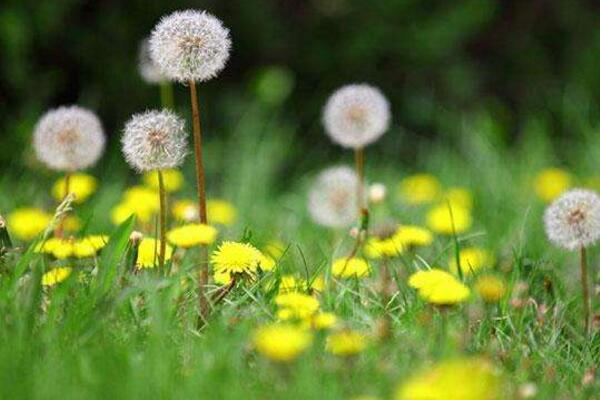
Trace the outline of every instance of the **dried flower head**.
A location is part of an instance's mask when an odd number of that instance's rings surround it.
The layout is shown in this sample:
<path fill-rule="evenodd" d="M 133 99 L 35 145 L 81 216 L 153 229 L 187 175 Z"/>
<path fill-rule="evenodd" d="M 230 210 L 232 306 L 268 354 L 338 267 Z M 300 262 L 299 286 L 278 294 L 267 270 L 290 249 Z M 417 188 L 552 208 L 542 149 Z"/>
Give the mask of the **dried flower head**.
<path fill-rule="evenodd" d="M 351 84 L 343 87 L 334 92 L 328 100 L 323 113 L 323 122 L 327 132 L 333 141 L 344 147 L 351 148 L 359 148 L 374 142 L 380 138 L 388 128 L 390 121 L 390 104 L 378 88 L 365 84 Z"/>
<path fill-rule="evenodd" d="M 554 201 L 546 210 L 544 217 L 545 228 L 548 238 L 555 244 L 560 247 L 570 250 L 576 250 L 594 244 L 600 237 L 600 197 L 593 191 L 581 189 L 575 189 L 567 192 Z"/>
<path fill-rule="evenodd" d="M 122 149 L 127 162 L 135 169 L 141 172 L 171 168 L 181 165 L 185 157 L 187 146 L 185 126 L 184 120 L 172 112 L 166 110 L 158 111 L 153 110 L 144 113 L 133 115 L 126 125 L 122 139 Z"/>
<path fill-rule="evenodd" d="M 224 68 L 229 56 L 231 42 L 228 29 L 224 27 L 221 21 L 207 12 L 192 10 L 175 12 L 161 19 L 152 32 L 150 40 L 150 55 L 165 76 L 172 80 L 183 82 L 192 81 L 205 81 L 213 78 Z"/>
<path fill-rule="evenodd" d="M 149 40 L 148 38 L 143 40 L 140 44 L 138 56 L 138 70 L 143 80 L 150 84 L 155 84 L 160 83 L 166 80 L 165 76 L 162 73 L 159 66 L 157 65 L 151 57 Z"/>
<path fill-rule="evenodd" d="M 309 194 L 308 208 L 311 216 L 315 222 L 323 226 L 340 228 L 348 226 L 356 220 L 358 207 L 357 196 L 357 187 L 359 183 L 358 177 L 354 171 L 348 167 L 344 166 L 340 166 L 327 169 L 318 176 Z"/>
<path fill-rule="evenodd" d="M 105 143 L 105 137 L 100 120 L 93 112 L 78 106 L 64 106 L 49 111 L 39 120 L 34 130 L 33 139 L 33 146 L 39 160 L 46 164 L 50 169 L 65 171 L 73 171 L 83 169 L 91 166 L 97 162 L 103 152 Z"/>

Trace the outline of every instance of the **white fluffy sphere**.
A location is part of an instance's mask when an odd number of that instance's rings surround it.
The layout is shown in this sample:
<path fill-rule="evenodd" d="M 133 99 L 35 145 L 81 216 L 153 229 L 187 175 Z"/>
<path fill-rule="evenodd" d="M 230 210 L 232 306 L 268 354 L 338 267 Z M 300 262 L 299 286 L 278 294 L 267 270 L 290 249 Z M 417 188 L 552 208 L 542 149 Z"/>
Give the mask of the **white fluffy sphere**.
<path fill-rule="evenodd" d="M 560 247 L 570 250 L 577 250 L 583 247 L 587 247 L 595 243 L 600 237 L 600 197 L 593 191 L 581 189 L 573 189 L 563 194 L 546 209 L 544 217 L 545 228 L 548 238 L 555 244 Z"/>
<path fill-rule="evenodd" d="M 127 123 L 121 140 L 122 144 L 122 150 L 127 162 L 135 169 L 140 172 L 174 168 L 182 164 L 187 152 L 187 137 L 184 120 L 172 112 L 167 110 L 157 111 L 153 110 L 144 113 L 133 115 Z"/>
<path fill-rule="evenodd" d="M 103 153 L 105 142 L 105 137 L 101 123 L 97 116 L 91 111 L 78 106 L 64 106 L 49 111 L 42 116 L 35 127 L 33 135 L 33 146 L 38 159 L 52 169 L 62 171 L 74 171 L 84 169 L 96 163 Z"/>
<path fill-rule="evenodd" d="M 390 121 L 390 104 L 380 90 L 367 84 L 352 84 L 340 88 L 331 95 L 325 106 L 323 114 L 323 122 L 327 133 L 335 143 L 347 148 L 360 148 L 372 143 L 379 139 L 388 129 Z"/>
<path fill-rule="evenodd" d="M 231 42 L 228 29 L 224 27 L 221 21 L 207 12 L 192 10 L 175 12 L 161 19 L 152 32 L 150 39 L 150 53 L 153 60 L 160 68 L 163 74 L 170 79 L 181 82 L 196 81 L 204 81 L 214 78 L 224 68 L 229 57 Z"/>
<path fill-rule="evenodd" d="M 337 228 L 346 227 L 357 221 L 358 215 L 358 210 L 357 193 L 359 181 L 358 177 L 354 171 L 350 168 L 345 166 L 330 167 L 319 174 L 309 193 L 308 204 L 308 208 L 311 216 L 317 224 L 329 227 Z"/>

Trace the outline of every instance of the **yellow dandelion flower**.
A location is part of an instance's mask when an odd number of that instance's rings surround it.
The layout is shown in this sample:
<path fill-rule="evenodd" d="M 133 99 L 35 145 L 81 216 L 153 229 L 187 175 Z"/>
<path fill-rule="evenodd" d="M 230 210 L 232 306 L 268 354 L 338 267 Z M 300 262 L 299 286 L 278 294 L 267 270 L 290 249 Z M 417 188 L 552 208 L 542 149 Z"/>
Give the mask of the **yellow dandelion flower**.
<path fill-rule="evenodd" d="M 459 255 L 461 270 L 462 274 L 467 276 L 482 269 L 491 267 L 494 262 L 492 255 L 487 250 L 474 247 L 460 249 Z M 455 256 L 451 256 L 449 262 L 450 269 L 453 273 L 458 274 L 458 267 Z"/>
<path fill-rule="evenodd" d="M 60 259 L 64 259 L 69 258 L 73 256 L 74 246 L 73 247 L 74 241 L 70 239 L 50 238 L 42 245 L 42 252 L 52 254 L 55 258 Z"/>
<path fill-rule="evenodd" d="M 90 175 L 81 173 L 71 174 L 69 181 L 69 191 L 75 195 L 75 203 L 83 203 L 97 190 L 97 179 Z M 52 196 L 58 201 L 62 201 L 65 196 L 65 178 L 63 177 L 55 182 L 52 188 Z"/>
<path fill-rule="evenodd" d="M 183 175 L 180 170 L 172 169 L 167 169 L 162 171 L 165 191 L 170 193 L 179 191 L 182 187 L 184 183 L 184 179 Z M 148 187 L 156 191 L 160 190 L 159 189 L 158 171 L 151 171 L 145 173 L 142 178 L 142 182 Z"/>
<path fill-rule="evenodd" d="M 489 362 L 480 358 L 464 358 L 444 361 L 418 374 L 399 387 L 395 395 L 395 400 L 503 400 L 501 381 L 500 377 Z"/>
<path fill-rule="evenodd" d="M 443 270 L 434 268 L 429 270 L 421 270 L 414 273 L 409 277 L 408 281 L 408 285 L 413 288 L 417 289 L 421 289 L 435 284 L 440 281 L 446 279 L 454 279 L 454 276 L 447 272 Z"/>
<path fill-rule="evenodd" d="M 407 177 L 401 181 L 399 190 L 401 198 L 407 203 L 413 205 L 417 205 L 430 203 L 436 200 L 439 195 L 441 188 L 440 183 L 436 177 L 430 174 L 420 173 Z"/>
<path fill-rule="evenodd" d="M 329 312 L 319 312 L 312 317 L 312 326 L 314 329 L 321 330 L 329 329 L 333 327 L 337 324 L 338 320 L 337 316 L 333 313 Z"/>
<path fill-rule="evenodd" d="M 365 256 L 372 259 L 379 259 L 384 257 L 391 258 L 399 256 L 403 253 L 403 247 L 401 243 L 393 236 L 386 238 L 380 238 L 373 236 L 368 239 L 366 243 L 364 248 Z"/>
<path fill-rule="evenodd" d="M 306 285 L 307 289 L 311 289 L 314 291 L 321 293 L 324 291 L 325 287 L 325 280 L 323 276 L 324 275 L 320 275 L 307 282 L 306 281 Z"/>
<path fill-rule="evenodd" d="M 370 267 L 367 261 L 361 258 L 354 257 L 349 259 L 345 257 L 344 258 L 340 258 L 334 261 L 332 265 L 332 272 L 333 276 L 345 278 L 357 277 L 358 278 L 368 277 L 370 273 Z"/>
<path fill-rule="evenodd" d="M 261 255 L 259 262 L 259 268 L 263 271 L 271 271 L 275 268 L 276 264 L 275 260 L 269 256 L 262 254 Z"/>
<path fill-rule="evenodd" d="M 181 221 L 192 221 L 198 219 L 198 203 L 188 199 L 181 200 L 175 201 L 172 207 L 172 214 L 175 219 Z"/>
<path fill-rule="evenodd" d="M 137 267 L 141 269 L 142 268 L 153 268 L 158 265 L 158 261 L 160 249 L 160 241 L 156 239 L 152 238 L 143 238 L 140 243 L 138 248 Z M 171 259 L 173 252 L 173 248 L 167 243 L 165 253 L 165 263 Z"/>
<path fill-rule="evenodd" d="M 486 303 L 496 303 L 502 300 L 507 290 L 505 282 L 500 278 L 496 276 L 492 275 L 481 275 L 475 283 L 475 288 L 477 292 Z"/>
<path fill-rule="evenodd" d="M 333 333 L 328 336 L 326 340 L 326 349 L 329 353 L 340 356 L 353 356 L 358 354 L 366 348 L 367 344 L 367 340 L 365 336 L 358 332 L 350 330 L 345 330 L 339 332 Z"/>
<path fill-rule="evenodd" d="M 134 186 L 129 188 L 124 192 L 123 199 L 123 203 L 128 204 L 137 204 L 138 207 L 156 211 L 160 209 L 159 196 L 157 191 L 146 187 L 140 186 Z"/>
<path fill-rule="evenodd" d="M 167 234 L 167 238 L 170 243 L 178 247 L 187 248 L 203 245 L 210 245 L 215 241 L 218 233 L 214 227 L 204 224 L 187 224 L 170 230 Z"/>
<path fill-rule="evenodd" d="M 58 267 L 53 269 L 52 269 L 45 273 L 42 277 L 42 285 L 48 287 L 53 286 L 66 280 L 70 276 L 72 269 L 68 267 Z"/>
<path fill-rule="evenodd" d="M 272 360 L 280 362 L 288 362 L 294 360 L 310 346 L 312 342 L 312 335 L 307 331 L 291 325 L 279 324 L 273 324 L 262 327 L 255 331 L 253 338 L 253 342 L 258 352 Z"/>
<path fill-rule="evenodd" d="M 573 178 L 567 171 L 556 168 L 549 168 L 542 171 L 535 177 L 534 184 L 534 190 L 538 197 L 545 202 L 550 202 L 556 198 L 568 189 L 572 187 L 573 183 Z"/>
<path fill-rule="evenodd" d="M 36 246 L 35 251 L 39 253 L 51 254 L 53 256 L 58 259 L 65 259 L 73 256 L 73 244 L 74 240 L 70 239 L 54 238 L 49 238 L 44 242 L 40 243 Z"/>
<path fill-rule="evenodd" d="M 294 319 L 305 319 L 315 314 L 319 308 L 319 303 L 317 299 L 309 295 L 297 292 L 291 292 L 277 295 L 274 302 L 279 308 L 277 315 L 279 319 L 283 320 Z"/>
<path fill-rule="evenodd" d="M 207 202 L 207 217 L 210 222 L 223 225 L 232 225 L 236 220 L 237 216 L 237 212 L 234 206 L 230 203 L 224 200 L 218 199 L 209 199 Z"/>
<path fill-rule="evenodd" d="M 421 297 L 425 299 L 428 302 L 435 305 L 454 305 L 466 301 L 470 295 L 470 291 L 468 287 L 454 278 L 453 280 L 442 280 L 437 284 L 430 287 L 425 287 L 420 292 Z"/>
<path fill-rule="evenodd" d="M 95 256 L 108 242 L 109 238 L 105 235 L 91 235 L 82 238 L 78 240 L 73 243 L 73 253 L 75 257 L 80 258 L 86 258 Z"/>
<path fill-rule="evenodd" d="M 42 233 L 52 219 L 51 215 L 37 208 L 19 208 L 10 213 L 7 217 L 7 225 L 10 232 L 13 236 L 21 240 L 28 241 L 32 240 L 41 233 Z"/>
<path fill-rule="evenodd" d="M 227 272 L 231 274 L 254 273 L 257 269 L 262 256 L 261 252 L 253 246 L 247 243 L 243 243 L 226 241 L 221 244 L 217 250 L 213 252 L 211 259 L 214 271 Z"/>
<path fill-rule="evenodd" d="M 292 292 L 298 291 L 303 289 L 303 285 L 295 276 L 291 275 L 285 275 L 281 276 L 278 288 L 278 293 L 282 294 Z"/>
<path fill-rule="evenodd" d="M 148 208 L 142 203 L 137 204 L 133 203 L 121 203 L 114 207 L 111 212 L 111 219 L 114 225 L 119 225 L 125 221 L 132 216 L 135 216 L 138 221 L 142 223 L 149 223 L 156 210 Z"/>
<path fill-rule="evenodd" d="M 213 278 L 216 284 L 226 286 L 230 284 L 232 280 L 231 275 L 228 271 L 214 271 Z"/>
<path fill-rule="evenodd" d="M 143 223 L 149 223 L 154 215 L 159 211 L 159 196 L 157 191 L 143 186 L 133 186 L 125 191 L 121 203 L 114 207 L 111 213 L 111 220 L 116 225 L 121 224 L 131 216 L 135 216 L 137 220 Z"/>
<path fill-rule="evenodd" d="M 102 249 L 108 241 L 108 237 L 104 235 L 91 235 L 77 240 L 73 238 L 66 239 L 62 238 L 51 238 L 37 245 L 35 251 L 42 253 L 50 254 L 57 259 L 65 259 L 73 257 L 80 258 L 85 258 L 94 257 L 98 251 Z"/>
<path fill-rule="evenodd" d="M 404 248 L 426 246 L 430 245 L 433 241 L 433 234 L 428 229 L 417 226 L 409 225 L 404 225 L 399 227 L 396 233 L 394 234 L 393 239 L 398 243 Z"/>
<path fill-rule="evenodd" d="M 468 209 L 471 209 L 473 205 L 473 198 L 472 194 L 468 189 L 460 187 L 454 187 L 448 189 L 444 194 L 444 199 L 443 203 L 445 204 L 449 203 L 453 207 L 460 207 Z"/>
<path fill-rule="evenodd" d="M 430 303 L 436 305 L 452 305 L 460 303 L 468 299 L 470 295 L 470 289 L 457 279 L 451 274 L 438 269 L 433 269 L 426 271 L 420 271 L 415 273 L 409 277 L 409 286 L 417 289 L 421 298 Z"/>
<path fill-rule="evenodd" d="M 469 209 L 462 207 L 458 207 L 452 206 L 451 212 L 447 204 L 442 204 L 431 209 L 427 215 L 427 224 L 430 229 L 436 233 L 448 235 L 464 233 L 470 229 L 472 224 L 472 218 Z"/>

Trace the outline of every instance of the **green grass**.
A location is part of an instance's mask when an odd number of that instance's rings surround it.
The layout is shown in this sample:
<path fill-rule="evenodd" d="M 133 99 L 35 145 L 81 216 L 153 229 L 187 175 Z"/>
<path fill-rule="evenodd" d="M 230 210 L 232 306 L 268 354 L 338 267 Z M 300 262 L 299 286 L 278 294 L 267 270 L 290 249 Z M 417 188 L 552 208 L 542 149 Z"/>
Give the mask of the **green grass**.
<path fill-rule="evenodd" d="M 241 115 L 224 136 L 208 130 L 207 162 L 210 194 L 232 200 L 239 212 L 238 224 L 221 232 L 220 239 L 239 240 L 250 233 L 250 240 L 259 247 L 276 238 L 289 246 L 274 272 L 264 275 L 261 282 L 240 284 L 214 312 L 207 327 L 196 330 L 195 256 L 186 255 L 177 274 L 163 279 L 151 271 L 133 274 L 125 261 L 132 220 L 117 228 L 111 225 L 108 215 L 124 188 L 138 179 L 126 174 L 117 149 L 112 149 L 96 173 L 102 183 L 98 194 L 76 210 L 91 232 L 112 232 L 110 242 L 96 261 L 76 266 L 82 271 L 51 290 L 41 290 L 40 277 L 51 261 L 21 246 L 2 261 L 0 283 L 0 399 L 88 398 L 346 399 L 365 394 L 389 400 L 398 384 L 436 360 L 460 354 L 483 354 L 504 370 L 506 386 L 513 390 L 530 381 L 538 385 L 537 399 L 595 399 L 600 391 L 600 381 L 582 387 L 584 373 L 600 363 L 600 335 L 597 329 L 591 339 L 582 336 L 582 314 L 576 255 L 553 249 L 546 240 L 541 221 L 544 205 L 532 194 L 531 179 L 540 168 L 563 164 L 583 179 L 594 175 L 600 140 L 587 129 L 556 155 L 543 132 L 529 128 L 516 143 L 507 144 L 490 117 L 482 114 L 463 121 L 445 121 L 446 136 L 435 142 L 422 141 L 405 150 L 406 162 L 386 154 L 386 144 L 403 137 L 395 130 L 366 151 L 368 179 L 386 183 L 390 192 L 386 203 L 372 208 L 373 225 L 391 219 L 423 225 L 426 208 L 409 207 L 398 202 L 395 189 L 401 178 L 415 171 L 433 172 L 447 186 L 467 186 L 475 197 L 473 230 L 457 238 L 460 246 L 473 244 L 491 249 L 497 257 L 495 268 L 508 282 L 512 292 L 521 282 L 529 285 L 524 297 L 533 299 L 520 308 L 512 306 L 508 295 L 498 306 L 485 308 L 477 297 L 447 313 L 447 334 L 440 338 L 441 314 L 427 305 L 406 285 L 407 275 L 426 264 L 445 268 L 454 250 L 454 239 L 438 237 L 433 246 L 390 263 L 398 287 L 390 304 L 382 304 L 375 288 L 379 273 L 377 262 L 370 280 L 334 282 L 327 270 L 333 257 L 343 255 L 353 244 L 345 232 L 332 232 L 314 225 L 306 212 L 306 191 L 317 168 L 310 161 L 318 149 L 299 157 L 293 143 L 294 128 L 283 119 L 253 108 Z M 322 309 L 335 312 L 345 325 L 369 334 L 376 332 L 377 322 L 386 315 L 392 320 L 392 337 L 383 343 L 373 339 L 366 351 L 349 361 L 324 353 L 324 334 L 318 334 L 310 350 L 289 366 L 277 365 L 256 354 L 251 345 L 251 332 L 260 324 L 274 320 L 273 291 L 264 290 L 264 281 L 288 273 L 312 276 L 323 271 L 331 286 L 320 298 Z M 5 214 L 16 207 L 33 204 L 50 208 L 53 204 L 48 194 L 50 183 L 39 170 L 5 172 L 0 179 L 0 213 Z M 598 251 L 590 250 L 591 281 L 598 284 Z M 333 162 L 352 162 L 351 154 L 339 152 Z M 191 158 L 184 169 L 188 182 L 193 182 Z M 548 310 L 541 320 L 537 307 L 543 304 Z M 314 147 L 331 146 L 324 136 Z M 188 186 L 184 195 L 192 196 L 195 188 Z M 285 161 L 290 159 L 300 160 L 292 166 Z M 119 163 L 123 168 L 107 169 Z"/>

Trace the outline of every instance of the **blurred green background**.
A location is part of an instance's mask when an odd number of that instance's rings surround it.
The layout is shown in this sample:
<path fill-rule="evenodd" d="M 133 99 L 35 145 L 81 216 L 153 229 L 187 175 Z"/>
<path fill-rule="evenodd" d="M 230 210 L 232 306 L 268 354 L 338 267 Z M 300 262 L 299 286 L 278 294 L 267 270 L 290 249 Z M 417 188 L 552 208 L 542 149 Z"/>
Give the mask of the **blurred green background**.
<path fill-rule="evenodd" d="M 142 81 L 137 71 L 138 45 L 162 15 L 183 8 L 205 9 L 221 18 L 231 31 L 234 46 L 229 64 L 218 78 L 199 87 L 208 141 L 228 138 L 235 125 L 238 132 L 248 110 L 283 121 L 277 128 L 290 146 L 284 161 L 286 173 L 301 171 L 305 166 L 338 158 L 343 151 L 324 139 L 320 121 L 321 108 L 331 90 L 351 81 L 366 81 L 381 87 L 393 104 L 394 125 L 377 150 L 377 156 L 412 163 L 433 141 L 450 143 L 465 132 L 460 128 L 465 119 L 483 118 L 494 124 L 492 131 L 507 145 L 520 138 L 524 130 L 537 130 L 539 134 L 557 137 L 559 147 L 582 132 L 596 132 L 600 101 L 600 2 L 579 0 L 438 0 L 317 0 L 89 1 L 60 0 L 48 1 L 2 0 L 0 7 L 0 167 L 17 169 L 32 162 L 29 144 L 33 124 L 46 109 L 75 102 L 98 111 L 115 148 L 120 130 L 130 114 L 160 105 L 159 89 Z M 185 87 L 176 87 L 176 100 L 180 111 L 187 112 L 189 99 Z"/>

